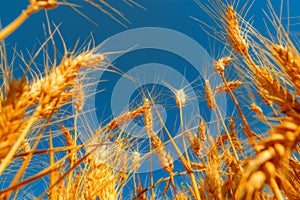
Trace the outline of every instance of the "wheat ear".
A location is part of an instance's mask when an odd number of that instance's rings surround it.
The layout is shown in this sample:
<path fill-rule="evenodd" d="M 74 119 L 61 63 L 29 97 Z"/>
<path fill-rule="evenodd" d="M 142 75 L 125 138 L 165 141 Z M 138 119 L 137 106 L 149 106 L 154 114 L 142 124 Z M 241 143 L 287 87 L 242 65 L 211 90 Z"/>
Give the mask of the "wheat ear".
<path fill-rule="evenodd" d="M 6 93 L 6 99 L 3 100 L 2 105 L 2 112 L 0 114 L 0 139 L 6 141 L 4 148 L 0 148 L 5 151 L 0 153 L 0 158 L 1 162 L 0 167 L 0 175 L 10 162 L 20 145 L 35 122 L 42 118 L 48 118 L 63 105 L 67 103 L 72 97 L 72 90 L 69 89 L 74 85 L 74 80 L 79 74 L 79 69 L 90 67 L 100 66 L 106 56 L 102 54 L 94 54 L 94 50 L 83 53 L 75 57 L 65 57 L 62 61 L 59 66 L 55 67 L 47 74 L 45 76 L 30 83 L 27 83 L 25 78 L 23 78 L 18 81 L 11 82 L 9 89 Z M 32 107 L 35 108 L 31 116 L 26 110 Z M 10 138 L 18 138 L 16 139 L 12 139 Z"/>
<path fill-rule="evenodd" d="M 211 89 L 209 80 L 207 80 L 209 79 L 205 80 L 205 85 L 206 101 L 207 103 L 209 108 L 212 109 L 214 109 L 216 107 L 216 103 L 212 92 Z"/>
<path fill-rule="evenodd" d="M 226 13 L 227 19 L 226 17 L 227 27 L 228 38 L 232 45 L 232 49 L 236 51 L 236 52 L 240 52 L 241 54 L 246 55 L 248 52 L 248 45 L 244 38 L 243 39 L 242 33 L 240 30 L 239 22 L 237 18 L 237 15 L 232 5 L 229 5 L 227 10 Z"/>
<path fill-rule="evenodd" d="M 299 54 L 295 49 L 294 51 L 287 47 L 284 47 L 280 45 L 274 44 L 271 46 L 271 50 L 275 58 L 275 60 L 284 71 L 287 75 L 291 82 L 296 88 L 297 89 L 297 93 L 300 94 L 300 58 Z"/>
<path fill-rule="evenodd" d="M 256 158 L 250 161 L 240 181 L 236 196 L 237 199 L 252 198 L 255 192 L 262 189 L 263 185 L 268 182 L 274 194 L 277 199 L 282 199 L 280 191 L 280 186 L 276 177 L 280 177 L 280 170 L 288 158 L 295 147 L 300 141 L 300 129 L 298 125 L 299 119 L 289 117 L 281 119 L 282 123 L 270 131 L 270 137 L 265 139 L 261 140 L 259 147 L 260 150 L 257 154 Z"/>
<path fill-rule="evenodd" d="M 228 86 L 230 90 L 234 90 L 243 84 L 241 81 L 237 80 L 233 81 L 231 81 L 227 82 Z M 224 83 L 223 83 L 219 85 L 215 88 L 215 93 L 220 94 L 228 92 L 228 90 Z"/>

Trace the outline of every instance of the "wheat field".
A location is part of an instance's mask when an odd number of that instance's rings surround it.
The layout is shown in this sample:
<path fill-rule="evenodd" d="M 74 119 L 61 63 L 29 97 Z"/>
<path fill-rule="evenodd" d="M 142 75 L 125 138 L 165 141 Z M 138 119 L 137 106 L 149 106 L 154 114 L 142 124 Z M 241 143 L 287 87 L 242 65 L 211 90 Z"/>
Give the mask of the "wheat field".
<path fill-rule="evenodd" d="M 297 40 L 291 36 L 289 30 L 283 25 L 280 13 L 273 12 L 272 7 L 269 18 L 273 27 L 269 29 L 269 35 L 262 35 L 244 16 L 239 6 L 242 2 L 231 4 L 221 0 L 211 1 L 207 4 L 196 0 L 195 5 L 212 18 L 213 24 L 206 24 L 200 19 L 190 18 L 192 22 L 197 22 L 213 40 L 222 41 L 224 52 L 214 57 L 212 68 L 222 82 L 215 86 L 213 77 L 207 76 L 202 84 L 203 95 L 198 97 L 217 118 L 208 122 L 200 113 L 193 114 L 193 122 L 187 122 L 183 117 L 185 110 L 192 98 L 185 87 L 176 88 L 166 82 L 162 83 L 171 88 L 173 103 L 170 107 L 180 113 L 176 123 L 181 128 L 175 139 L 172 128 L 166 125 L 156 106 L 157 102 L 165 97 L 161 94 L 153 95 L 148 91 L 143 91 L 143 97 L 133 102 L 137 105 L 93 129 L 90 121 L 81 117 L 86 111 L 87 91 L 90 85 L 102 84 L 101 81 L 88 81 L 88 72 L 107 70 L 104 66 L 111 65 L 108 55 L 121 53 L 104 51 L 94 44 L 93 38 L 74 47 L 68 47 L 58 25 L 53 25 L 47 15 L 46 27 L 47 39 L 41 42 L 37 51 L 28 61 L 19 54 L 24 61 L 23 73 L 22 77 L 14 77 L 14 66 L 8 65 L 6 52 L 4 41 L 34 13 L 55 9 L 61 6 L 66 6 L 72 8 L 85 17 L 84 12 L 78 11 L 76 5 L 67 1 L 51 0 L 30 0 L 26 9 L 10 24 L 0 30 L 1 47 L 0 129 L 0 199 L 51 199 L 55 200 L 88 199 L 112 200 L 119 199 L 175 199 L 179 200 L 192 199 L 287 199 L 296 200 L 300 199 L 300 74 L 300 57 Z M 133 120 L 138 120 L 144 127 L 143 136 L 147 142 L 148 153 L 142 154 L 137 145 L 137 138 L 123 132 L 124 128 Z M 110 17 L 122 26 L 128 19 L 118 10 L 105 1 L 84 1 Z M 216 98 L 225 93 L 232 105 L 230 109 L 231 116 L 225 116 Z M 39 72 L 35 59 L 39 54 L 44 58 L 43 69 Z M 151 170 L 145 175 L 139 173 L 139 169 L 145 161 Z M 153 157 L 158 159 L 160 174 L 153 169 Z M 124 3 L 144 9 L 142 4 L 129 0 Z M 110 72 L 123 75 L 122 70 L 112 66 Z M 61 41 L 64 52 L 59 52 L 56 48 L 57 40 Z M 84 121 L 85 137 L 82 141 L 82 132 L 80 120 Z M 157 126 L 163 127 L 164 137 L 157 130 Z M 210 131 L 209 126 L 216 126 L 214 134 Z M 252 6 L 248 3 L 241 9 L 247 9 Z M 221 30 L 217 34 L 215 27 Z M 230 74 L 234 70 L 237 75 Z M 39 195 L 33 192 L 37 190 Z"/>

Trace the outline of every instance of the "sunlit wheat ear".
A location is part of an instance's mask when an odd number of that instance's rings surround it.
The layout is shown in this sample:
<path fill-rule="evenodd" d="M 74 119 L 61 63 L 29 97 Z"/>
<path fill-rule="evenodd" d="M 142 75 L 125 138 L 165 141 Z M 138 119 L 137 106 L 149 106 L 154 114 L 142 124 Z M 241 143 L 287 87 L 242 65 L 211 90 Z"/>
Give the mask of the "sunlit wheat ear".
<path fill-rule="evenodd" d="M 299 53 L 295 50 L 289 49 L 288 47 L 284 47 L 280 45 L 274 44 L 273 44 L 271 48 L 271 50 L 274 56 L 275 56 L 275 60 L 284 71 L 287 75 L 291 82 L 296 88 L 297 89 L 297 93 L 300 94 L 300 77 L 299 73 L 300 65 L 300 58 Z"/>
<path fill-rule="evenodd" d="M 170 153 L 168 153 L 165 149 L 164 145 L 159 137 L 155 134 L 151 136 L 151 141 L 158 158 L 160 162 L 161 167 L 166 171 L 170 173 L 174 170 L 173 158 L 171 157 Z"/>
<path fill-rule="evenodd" d="M 11 161 L 15 153 L 31 128 L 39 119 L 49 117 L 64 105 L 69 102 L 72 97 L 72 90 L 70 90 L 74 84 L 74 80 L 79 74 L 79 69 L 102 65 L 101 62 L 105 59 L 105 55 L 101 54 L 95 54 L 94 51 L 87 51 L 75 57 L 72 56 L 68 57 L 64 57 L 62 61 L 58 66 L 54 66 L 44 77 L 38 78 L 28 83 L 25 78 L 10 83 L 9 89 L 6 93 L 6 96 L 2 104 L 3 106 L 1 114 L 0 129 L 2 130 L 0 133 L 0 138 L 5 136 L 6 138 L 17 137 L 13 140 L 9 139 L 6 144 L 8 149 L 4 146 L 1 150 L 7 149 L 5 153 L 0 152 L 0 158 L 6 157 L 2 161 L 1 159 L 0 171 L 0 175 L 5 168 Z M 31 108 L 33 108 L 31 113 L 25 111 Z"/>
<path fill-rule="evenodd" d="M 206 193 L 207 194 L 206 192 L 205 183 L 203 179 L 201 178 L 199 182 L 199 190 L 201 197 L 201 199 L 205 200 L 206 199 L 207 199 Z"/>
<path fill-rule="evenodd" d="M 250 110 L 254 112 L 258 115 L 260 116 L 261 120 L 265 122 L 266 123 L 271 127 L 271 125 L 268 120 L 266 116 L 264 115 L 263 111 L 257 104 L 253 103 L 252 102 L 250 109 Z"/>
<path fill-rule="evenodd" d="M 60 128 L 65 138 L 67 146 L 74 147 L 76 146 L 75 139 L 74 141 L 73 137 L 68 128 L 67 128 L 62 125 L 60 125 Z M 76 151 L 72 150 L 67 151 L 70 153 L 69 160 L 69 162 L 71 166 L 75 163 L 77 159 L 77 155 Z"/>
<path fill-rule="evenodd" d="M 153 119 L 151 111 L 150 101 L 146 98 L 144 100 L 144 105 L 147 109 L 145 112 L 145 126 L 149 136 L 151 138 L 151 142 L 153 146 L 161 165 L 164 170 L 170 173 L 172 172 L 174 168 L 173 159 L 169 153 L 165 150 L 165 147 L 163 143 L 159 137 L 157 135 L 153 129 Z"/>
<path fill-rule="evenodd" d="M 174 95 L 177 107 L 179 108 L 183 108 L 186 104 L 187 98 L 188 98 L 185 92 L 185 87 L 181 88 L 182 89 L 177 89 L 173 87 L 169 84 L 163 81 L 163 85 L 164 84 L 171 90 Z"/>
<path fill-rule="evenodd" d="M 295 111 L 298 112 L 300 111 L 300 104 L 298 100 L 296 98 L 287 88 L 283 87 L 279 81 L 275 78 L 274 78 L 272 74 L 265 69 L 261 69 L 259 73 L 259 74 L 256 75 L 257 79 L 256 85 L 261 88 L 259 88 L 265 99 L 266 98 L 272 101 L 277 104 L 280 108 L 280 112 L 287 114 L 293 115 Z"/>
<path fill-rule="evenodd" d="M 225 67 L 230 64 L 233 59 L 234 58 L 228 57 L 224 57 L 218 60 L 215 60 L 214 63 L 215 70 L 220 74 L 222 74 L 220 75 L 224 74 Z"/>
<path fill-rule="evenodd" d="M 236 19 L 236 14 L 231 5 L 229 5 L 227 12 L 227 28 L 230 41 L 234 50 L 243 54 L 247 62 L 247 64 L 253 72 L 257 80 L 256 84 L 261 92 L 264 93 L 264 97 L 272 101 L 277 104 L 280 108 L 282 113 L 291 115 L 295 114 L 292 112 L 299 112 L 299 103 L 295 96 L 289 92 L 287 88 L 283 87 L 279 81 L 271 74 L 267 67 L 263 68 L 259 68 L 254 62 L 250 55 L 249 55 L 247 43 L 243 39 L 240 32 L 237 17 Z M 272 51 L 277 55 L 275 55 L 279 60 L 280 63 L 284 60 L 280 59 L 278 54 L 273 47 Z M 278 47 L 277 50 L 281 50 Z"/>
<path fill-rule="evenodd" d="M 186 95 L 184 91 L 184 89 L 178 89 L 180 90 L 176 90 L 175 95 L 176 104 L 178 108 L 183 108 L 185 106 L 186 102 Z"/>
<path fill-rule="evenodd" d="M 199 125 L 198 130 L 201 141 L 206 141 L 206 124 L 205 120 L 201 117 L 200 121 L 198 127 Z"/>
<path fill-rule="evenodd" d="M 187 133 L 188 140 L 190 144 L 193 151 L 198 158 L 202 158 L 203 157 L 202 152 L 201 141 L 199 137 L 195 134 L 194 134 L 188 130 Z"/>
<path fill-rule="evenodd" d="M 75 81 L 73 89 L 73 97 L 74 107 L 76 112 L 79 113 L 81 112 L 84 105 L 85 96 L 82 83 L 80 82 Z"/>
<path fill-rule="evenodd" d="M 227 82 L 227 84 L 230 90 L 232 90 L 232 91 L 237 88 L 243 84 L 241 81 L 237 80 L 233 81 L 231 81 Z M 219 85 L 215 88 L 215 93 L 220 94 L 228 92 L 228 90 L 224 83 L 223 83 Z"/>
<path fill-rule="evenodd" d="M 208 152 L 207 159 L 207 168 L 205 177 L 206 189 L 210 198 L 222 199 L 222 193 L 221 189 L 223 184 L 223 179 L 220 174 L 221 164 L 221 159 L 217 149 L 213 147 L 209 153 Z M 214 146 L 216 146 L 212 144 L 214 143 L 212 138 L 209 138 L 210 143 Z"/>
<path fill-rule="evenodd" d="M 221 84 L 215 88 L 215 93 L 221 93 L 230 92 L 227 90 L 233 90 L 238 87 L 242 85 L 242 82 L 238 80 L 234 80 L 236 81 L 226 81 L 226 84 L 224 83 Z M 230 57 L 224 57 L 222 58 L 214 61 L 214 67 L 216 71 L 220 74 L 223 79 L 224 76 L 224 71 L 225 67 L 229 65 L 233 59 Z"/>
<path fill-rule="evenodd" d="M 239 138 L 238 139 L 237 133 L 235 127 L 235 121 L 234 123 L 233 119 L 229 119 L 229 125 L 231 130 L 230 131 L 230 136 L 234 144 L 236 150 L 240 152 L 242 155 L 242 152 L 243 148 Z"/>
<path fill-rule="evenodd" d="M 141 158 L 140 153 L 138 151 L 134 151 L 132 154 L 132 159 L 133 171 L 137 171 L 135 170 L 139 169 L 140 166 L 142 161 Z"/>
<path fill-rule="evenodd" d="M 235 155 L 234 157 L 230 151 L 231 150 L 225 150 L 224 154 L 222 156 L 225 161 L 225 163 L 228 175 L 226 179 L 225 178 L 224 183 L 222 187 L 222 195 L 225 196 L 233 197 L 237 188 L 239 180 L 242 174 L 241 167 L 241 163 L 244 161 L 240 161 L 236 160 Z"/>
<path fill-rule="evenodd" d="M 147 196 L 145 191 L 143 191 L 144 189 L 141 182 L 140 178 L 138 176 L 138 185 L 135 190 L 136 190 L 137 195 L 138 196 L 133 199 L 135 200 L 147 200 Z"/>
<path fill-rule="evenodd" d="M 212 109 L 214 109 L 216 106 L 216 104 L 213 93 L 212 94 L 210 83 L 208 79 L 206 80 L 205 81 L 205 85 L 206 101 L 207 103 L 209 108 Z"/>
<path fill-rule="evenodd" d="M 86 177 L 84 181 L 84 188 L 82 196 L 82 199 L 97 199 L 97 198 L 101 199 L 110 200 L 117 199 L 117 193 L 116 188 L 117 186 L 118 176 L 113 173 L 112 168 L 108 167 L 106 164 L 102 163 L 98 163 L 94 161 L 90 160 L 89 165 L 91 166 L 89 170 L 85 175 Z"/>
<path fill-rule="evenodd" d="M 115 118 L 111 121 L 109 122 L 107 126 L 109 130 L 112 130 L 119 127 L 124 124 L 137 117 L 142 116 L 147 109 L 148 108 L 144 105 L 136 109 L 120 115 L 119 117 Z"/>
<path fill-rule="evenodd" d="M 175 200 L 189 200 L 189 198 L 185 192 L 179 192 L 179 193 L 175 195 Z"/>
<path fill-rule="evenodd" d="M 246 55 L 248 52 L 248 45 L 244 38 L 243 39 L 242 33 L 240 30 L 239 22 L 237 16 L 236 11 L 234 10 L 232 5 L 229 5 L 227 10 L 226 13 L 227 19 L 226 17 L 227 26 L 227 30 L 228 38 L 232 45 L 232 49 L 244 55 Z"/>
<path fill-rule="evenodd" d="M 285 189 L 280 183 L 278 177 L 284 179 L 284 175 L 280 171 L 285 165 L 285 164 L 296 145 L 300 142 L 300 129 L 298 123 L 299 119 L 291 117 L 281 118 L 281 124 L 273 128 L 270 132 L 270 137 L 264 139 L 260 141 L 259 149 L 260 149 L 255 158 L 249 162 L 245 171 L 240 181 L 238 189 L 236 193 L 236 198 L 240 199 L 247 198 L 252 198 L 256 191 L 261 189 L 265 183 L 269 184 L 274 194 L 277 199 L 282 199 L 280 189 Z M 252 186 L 257 178 L 257 185 Z"/>
<path fill-rule="evenodd" d="M 31 151 L 31 147 L 27 139 L 25 138 L 21 145 L 20 144 L 20 148 L 21 152 L 26 153 L 30 152 Z"/>

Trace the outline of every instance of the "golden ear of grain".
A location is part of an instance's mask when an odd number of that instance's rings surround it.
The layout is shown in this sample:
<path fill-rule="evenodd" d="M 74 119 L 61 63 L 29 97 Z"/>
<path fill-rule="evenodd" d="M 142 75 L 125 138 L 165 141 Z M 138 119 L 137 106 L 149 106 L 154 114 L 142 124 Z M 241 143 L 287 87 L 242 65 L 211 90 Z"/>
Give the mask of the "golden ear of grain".
<path fill-rule="evenodd" d="M 261 189 L 265 183 L 269 183 L 274 194 L 277 199 L 281 199 L 282 197 L 280 191 L 279 192 L 280 185 L 274 177 L 275 174 L 280 174 L 279 170 L 282 170 L 283 164 L 288 158 L 297 144 L 300 142 L 300 134 L 299 119 L 291 117 L 281 118 L 281 124 L 277 126 L 270 130 L 270 137 L 260 140 L 260 146 L 259 151 L 256 156 L 248 165 L 245 172 L 243 174 L 236 194 L 236 198 L 241 199 L 247 197 L 252 198 L 255 191 Z M 254 189 L 248 188 L 255 183 L 257 184 Z"/>
<path fill-rule="evenodd" d="M 216 107 L 216 103 L 210 87 L 210 83 L 208 79 L 205 81 L 205 85 L 206 101 L 207 103 L 209 108 L 212 109 L 214 109 Z"/>
<path fill-rule="evenodd" d="M 1 112 L 0 129 L 1 129 L 0 138 L 4 135 L 16 135 L 19 137 L 8 142 L 6 146 L 11 147 L 13 143 L 13 147 L 8 149 L 2 148 L 5 152 L 3 156 L 1 151 L 0 153 L 0 158 L 5 157 L 4 162 L 0 164 L 0 175 L 5 168 L 11 161 L 11 160 L 31 128 L 39 119 L 51 117 L 61 106 L 66 104 L 72 97 L 72 93 L 70 90 L 74 83 L 74 79 L 80 74 L 79 70 L 82 68 L 89 67 L 88 64 L 94 64 L 97 62 L 99 66 L 103 60 L 99 58 L 104 56 L 101 54 L 96 54 L 92 51 L 87 51 L 74 58 L 73 57 L 67 58 L 65 56 L 59 66 L 55 66 L 42 78 L 33 80 L 29 85 L 26 81 L 26 77 L 17 82 L 8 83 L 12 85 L 6 95 L 6 99 L 2 103 L 3 107 Z M 25 113 L 29 108 L 34 108 L 32 112 Z M 14 95 L 9 93 L 15 90 Z M 19 85 L 17 88 L 14 86 Z"/>
<path fill-rule="evenodd" d="M 58 4 L 57 0 L 30 0 L 30 6 L 31 6 L 38 10 L 42 8 L 47 9 L 52 9 L 58 6 Z"/>
<path fill-rule="evenodd" d="M 224 144 L 228 139 L 228 135 L 227 134 L 223 134 L 219 136 L 218 137 L 216 141 L 215 146 L 216 147 L 218 148 L 223 146 Z"/>
<path fill-rule="evenodd" d="M 115 118 L 111 121 L 109 122 L 107 126 L 109 130 L 112 130 L 124 124 L 125 123 L 129 122 L 131 120 L 144 114 L 144 113 L 147 109 L 147 106 L 140 106 L 140 107 L 136 109 L 120 115 L 119 117 Z"/>
<path fill-rule="evenodd" d="M 201 141 L 206 141 L 206 125 L 204 124 L 206 124 L 205 120 L 201 117 L 201 119 L 199 125 L 199 134 Z"/>
<path fill-rule="evenodd" d="M 240 30 L 239 23 L 236 13 L 236 11 L 234 10 L 232 5 L 229 5 L 227 10 L 226 13 L 227 19 L 226 17 L 227 26 L 227 30 L 228 38 L 232 45 L 232 49 L 244 55 L 247 55 L 248 51 L 248 45 L 242 36 L 242 34 Z"/>
<path fill-rule="evenodd" d="M 280 45 L 274 44 L 273 44 L 271 48 L 271 50 L 274 56 L 275 56 L 275 60 L 284 71 L 287 75 L 291 82 L 296 88 L 297 89 L 297 93 L 300 94 L 300 57 L 297 51 L 292 52 L 288 47 L 284 47 Z"/>
<path fill-rule="evenodd" d="M 144 118 L 146 131 L 147 131 L 150 138 L 156 154 L 160 162 L 161 167 L 166 171 L 170 173 L 173 171 L 174 167 L 173 163 L 173 159 L 170 155 L 165 149 L 164 145 L 161 140 L 154 131 L 153 128 L 153 119 L 151 111 L 150 102 L 146 97 L 144 100 L 144 104 L 145 108 L 148 108 L 144 111 L 145 115 Z"/>
<path fill-rule="evenodd" d="M 140 153 L 138 151 L 134 151 L 132 154 L 132 160 L 134 171 L 138 169 L 140 167 L 141 161 Z"/>
<path fill-rule="evenodd" d="M 30 144 L 29 143 L 27 139 L 25 138 L 23 142 L 20 147 L 20 150 L 25 153 L 32 151 L 31 150 Z"/>
<path fill-rule="evenodd" d="M 5 90 L 5 96 L 1 103 L 2 105 L 2 111 L 0 114 L 0 142 L 1 140 L 0 147 L 0 164 L 2 160 L 8 153 L 11 149 L 12 146 L 18 138 L 27 120 L 24 118 L 25 114 L 28 104 L 25 97 L 29 90 L 29 88 L 25 78 L 18 79 L 18 81 L 14 79 L 9 83 L 7 92 Z M 20 144 L 24 142 L 25 136 L 20 143 Z M 16 150 L 20 148 L 18 147 Z"/>
<path fill-rule="evenodd" d="M 81 112 L 84 105 L 85 93 L 84 95 L 83 87 L 82 83 L 80 83 L 76 81 L 75 80 L 73 91 L 73 95 L 74 107 L 76 112 L 79 113 Z"/>
<path fill-rule="evenodd" d="M 184 89 L 179 89 L 181 90 L 176 90 L 175 95 L 176 104 L 178 108 L 183 108 L 185 106 L 186 102 L 186 94 L 184 93 Z"/>
<path fill-rule="evenodd" d="M 201 142 L 200 138 L 198 138 L 196 134 L 193 134 L 189 131 L 187 131 L 187 134 L 188 140 L 192 148 L 192 149 L 197 157 L 200 158 L 204 157 L 203 156 L 202 153 Z"/>
<path fill-rule="evenodd" d="M 221 75 L 224 74 L 224 70 L 226 66 L 230 64 L 233 59 L 230 57 L 224 57 L 218 60 L 215 60 L 214 63 L 215 70 Z"/>
<path fill-rule="evenodd" d="M 112 170 L 107 166 L 105 164 L 101 164 L 93 167 L 86 175 L 87 176 L 86 181 L 83 186 L 85 186 L 82 198 L 85 199 L 99 199 L 110 200 L 117 199 L 117 190 L 116 192 L 117 182 L 118 176 L 113 174 Z"/>
<path fill-rule="evenodd" d="M 147 200 L 147 196 L 145 191 L 143 191 L 143 187 L 140 179 L 138 176 L 138 186 L 136 188 L 137 197 L 134 198 L 134 200 Z"/>
<path fill-rule="evenodd" d="M 254 103 L 252 103 L 250 109 L 252 111 L 256 113 L 257 114 L 262 115 L 263 113 L 262 109 L 257 105 Z"/>
<path fill-rule="evenodd" d="M 154 130 L 153 129 L 153 121 L 151 111 L 150 101 L 146 98 L 144 100 L 144 106 L 147 108 L 144 113 L 145 114 L 144 117 L 145 128 L 147 132 L 150 137 L 155 134 Z"/>
<path fill-rule="evenodd" d="M 151 137 L 151 141 L 158 158 L 160 162 L 161 167 L 166 171 L 170 173 L 174 170 L 173 158 L 171 156 L 165 149 L 164 145 L 159 137 L 155 134 L 154 133 Z"/>
<path fill-rule="evenodd" d="M 179 193 L 175 195 L 175 200 L 189 200 L 189 198 L 185 192 L 179 192 Z"/>
<path fill-rule="evenodd" d="M 74 140 L 72 135 L 69 130 L 69 129 L 64 126 L 60 124 L 60 128 L 66 140 L 67 147 L 68 146 L 75 147 L 76 145 L 75 140 Z M 71 167 L 76 162 L 77 158 L 77 154 L 75 150 L 68 150 L 69 154 L 70 153 L 69 160 Z"/>
<path fill-rule="evenodd" d="M 213 198 L 222 199 L 222 190 L 221 190 L 223 183 L 223 179 L 221 175 L 220 176 L 220 171 L 221 163 L 220 156 L 217 149 L 213 147 L 207 156 L 207 160 L 208 158 L 205 178 L 206 188 L 207 192 L 210 198 Z"/>
<path fill-rule="evenodd" d="M 300 111 L 300 104 L 299 102 L 294 95 L 290 93 L 288 89 L 283 87 L 279 82 L 279 81 L 274 78 L 271 73 L 270 73 L 265 69 L 260 69 L 259 73 L 255 75 L 257 78 L 256 84 L 259 88 L 261 94 L 262 93 L 263 94 L 263 98 L 267 98 L 267 99 L 272 101 L 278 105 L 280 107 L 280 111 L 285 114 L 294 115 L 295 110 L 298 114 Z"/>
<path fill-rule="evenodd" d="M 240 141 L 237 135 L 235 128 L 235 124 L 233 120 L 231 118 L 229 121 L 230 128 L 231 130 L 229 136 L 231 137 L 231 141 L 232 140 L 236 150 L 240 152 L 243 156 L 242 151 L 242 146 Z"/>
<path fill-rule="evenodd" d="M 231 91 L 232 90 L 233 90 L 237 88 L 243 84 L 241 81 L 237 80 L 233 81 L 227 82 L 227 84 Z M 215 89 L 215 93 L 220 94 L 227 92 L 228 92 L 228 90 L 224 83 L 222 83 L 222 84 L 216 87 Z"/>

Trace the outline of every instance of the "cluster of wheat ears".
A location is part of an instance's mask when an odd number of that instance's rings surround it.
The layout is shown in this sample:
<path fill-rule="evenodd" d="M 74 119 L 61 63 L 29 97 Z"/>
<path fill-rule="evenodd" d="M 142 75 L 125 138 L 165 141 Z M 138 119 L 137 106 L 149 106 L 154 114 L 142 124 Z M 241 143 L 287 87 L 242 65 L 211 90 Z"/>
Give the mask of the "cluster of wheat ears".
<path fill-rule="evenodd" d="M 33 70 L 27 69 L 24 78 L 14 79 L 9 66 L 2 62 L 2 82 L 0 98 L 0 171 L 1 184 L 0 199 L 34 198 L 65 199 L 122 199 L 125 191 L 130 187 L 130 199 L 155 199 L 159 198 L 176 199 L 300 199 L 300 146 L 300 104 L 298 100 L 300 95 L 300 56 L 294 44 L 276 16 L 272 18 L 277 37 L 268 38 L 263 36 L 236 12 L 233 5 L 215 1 L 208 7 L 197 1 L 204 11 L 212 15 L 224 32 L 217 35 L 216 39 L 226 39 L 225 47 L 228 51 L 226 56 L 215 59 L 213 67 L 224 83 L 212 89 L 210 78 L 204 80 L 205 100 L 209 109 L 216 114 L 220 132 L 213 134 L 218 136 L 213 138 L 207 127 L 212 122 L 207 122 L 200 116 L 198 127 L 186 127 L 180 117 L 182 139 L 187 152 L 181 152 L 170 131 L 162 124 L 168 137 L 168 142 L 175 148 L 173 153 L 167 151 L 166 144 L 154 129 L 152 106 L 156 102 L 151 98 L 144 98 L 140 107 L 122 114 L 90 134 L 86 142 L 79 144 L 76 120 L 81 113 L 85 99 L 84 86 L 80 81 L 88 69 L 101 68 L 107 61 L 106 53 L 98 53 L 94 47 L 78 53 L 66 51 L 59 64 L 55 62 L 46 62 L 43 74 L 36 74 L 30 80 L 26 75 Z M 129 136 L 125 137 L 119 127 L 138 117 L 144 119 L 144 124 L 150 145 L 150 153 L 158 157 L 160 166 L 166 172 L 167 176 L 156 179 L 150 171 L 148 180 L 141 180 L 137 172 L 143 158 L 138 151 L 128 154 L 132 141 Z M 0 31 L 0 40 L 4 40 L 13 31 L 28 17 L 41 9 L 51 9 L 57 7 L 59 3 L 55 0 L 31 0 L 27 9 L 10 25 Z M 238 115 L 223 118 L 214 97 L 221 93 L 226 93 L 233 103 Z M 181 116 L 188 101 L 184 89 L 174 90 L 174 97 Z M 45 181 L 41 197 L 35 197 L 31 194 L 29 185 L 39 180 Z M 65 112 L 58 117 L 58 113 L 72 101 L 76 112 L 72 115 Z M 253 121 L 245 114 L 251 112 L 255 116 L 254 123 L 269 127 L 265 133 L 252 125 Z M 228 72 L 230 68 L 236 69 L 241 74 L 233 80 L 228 80 Z M 39 165 L 38 173 L 26 173 L 32 161 Z M 174 162 L 174 151 L 177 155 L 182 166 L 177 169 Z M 41 141 L 48 142 L 48 147 L 44 149 L 38 146 Z M 74 124 L 68 127 L 65 119 L 74 119 Z M 55 138 L 60 138 L 62 145 L 58 146 L 54 143 Z M 183 183 L 176 181 L 179 176 L 185 176 Z M 36 160 L 41 156 L 46 162 L 42 164 Z M 51 35 L 47 42 L 55 42 Z M 238 93 L 238 87 L 246 89 Z M 1 59 L 5 59 L 2 50 Z"/>

